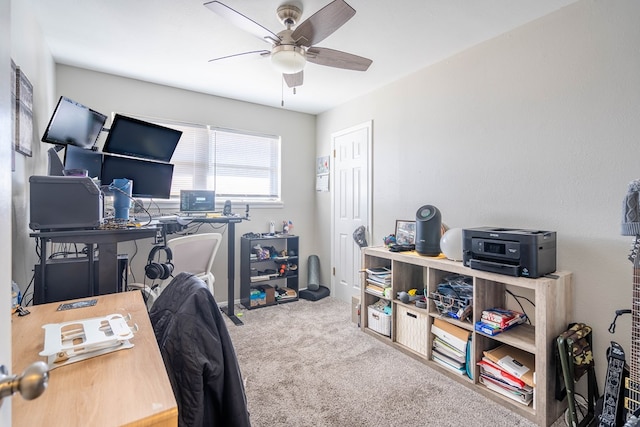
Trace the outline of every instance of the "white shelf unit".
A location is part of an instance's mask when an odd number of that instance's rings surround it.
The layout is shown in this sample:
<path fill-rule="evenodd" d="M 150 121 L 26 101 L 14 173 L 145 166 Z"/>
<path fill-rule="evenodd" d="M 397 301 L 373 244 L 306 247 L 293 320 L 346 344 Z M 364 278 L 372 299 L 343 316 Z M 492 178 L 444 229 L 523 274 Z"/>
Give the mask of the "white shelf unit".
<path fill-rule="evenodd" d="M 553 343 L 558 335 L 565 331 L 572 320 L 572 276 L 570 272 L 558 271 L 546 277 L 535 279 L 508 276 L 471 269 L 458 262 L 441 258 L 421 256 L 415 252 L 390 252 L 386 247 L 367 247 L 362 250 L 362 269 L 383 266 L 391 267 L 392 291 L 389 299 L 392 303 L 390 336 L 382 335 L 368 326 L 368 306 L 379 300 L 380 296 L 368 293 L 365 288 L 366 273 L 364 273 L 361 297 L 361 330 L 423 362 L 430 367 L 467 386 L 496 402 L 542 426 L 549 426 L 560 416 L 566 407 L 566 401 L 557 401 L 554 396 L 555 378 L 555 360 Z M 473 379 L 453 373 L 431 360 L 431 350 L 434 336 L 430 333 L 433 318 L 442 316 L 431 299 L 425 308 L 417 308 L 414 303 L 405 304 L 396 298 L 397 292 L 417 288 L 420 292 L 426 289 L 429 294 L 437 289 L 443 278 L 453 273 L 472 277 L 473 289 L 473 313 L 469 321 L 461 321 L 448 317 L 441 318 L 471 332 L 472 339 L 471 352 Z M 536 384 L 533 402 L 527 406 L 503 396 L 487 388 L 479 382 L 479 369 L 476 362 L 482 359 L 483 351 L 494 348 L 503 343 L 535 355 L 535 374 Z M 521 311 L 514 298 L 508 295 L 507 291 L 535 302 L 535 307 L 520 297 L 521 302 L 532 324 L 523 324 L 494 336 L 489 336 L 474 330 L 474 323 L 480 319 L 482 310 L 495 307 L 511 308 Z"/>

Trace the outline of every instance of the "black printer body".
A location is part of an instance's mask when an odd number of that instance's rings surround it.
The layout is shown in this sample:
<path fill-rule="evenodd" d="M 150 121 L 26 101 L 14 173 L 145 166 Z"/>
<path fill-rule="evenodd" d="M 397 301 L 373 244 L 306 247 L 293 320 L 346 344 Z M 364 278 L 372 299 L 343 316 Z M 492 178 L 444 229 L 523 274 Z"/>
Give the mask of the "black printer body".
<path fill-rule="evenodd" d="M 29 227 L 33 230 L 51 231 L 56 230 L 87 229 L 99 228 L 103 219 L 103 195 L 97 184 L 90 177 L 62 176 L 31 176 L 29 180 L 30 184 L 30 218 Z"/>
<path fill-rule="evenodd" d="M 475 269 L 513 276 L 520 276 L 532 278 L 537 278 L 556 271 L 556 232 L 548 231 L 483 227 L 468 229 L 463 229 L 463 262 L 465 266 Z"/>

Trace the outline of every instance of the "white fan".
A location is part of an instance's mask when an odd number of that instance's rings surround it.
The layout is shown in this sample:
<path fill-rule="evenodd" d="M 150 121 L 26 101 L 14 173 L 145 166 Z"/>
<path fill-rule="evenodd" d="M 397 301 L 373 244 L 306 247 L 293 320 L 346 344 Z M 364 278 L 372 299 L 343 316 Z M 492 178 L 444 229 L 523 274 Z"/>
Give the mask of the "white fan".
<path fill-rule="evenodd" d="M 209 9 L 225 18 L 238 27 L 252 34 L 271 45 L 271 50 L 257 50 L 211 59 L 210 62 L 238 56 L 256 54 L 264 56 L 270 56 L 272 62 L 277 69 L 282 72 L 285 81 L 289 87 L 294 88 L 303 84 L 303 70 L 307 62 L 325 66 L 358 71 L 366 71 L 373 61 L 369 59 L 337 50 L 314 46 L 333 33 L 355 15 L 356 11 L 343 0 L 334 0 L 297 26 L 302 12 L 298 7 L 291 5 L 280 6 L 277 10 L 277 14 L 280 20 L 286 28 L 276 34 L 237 11 L 218 1 L 213 1 L 203 4 Z"/>

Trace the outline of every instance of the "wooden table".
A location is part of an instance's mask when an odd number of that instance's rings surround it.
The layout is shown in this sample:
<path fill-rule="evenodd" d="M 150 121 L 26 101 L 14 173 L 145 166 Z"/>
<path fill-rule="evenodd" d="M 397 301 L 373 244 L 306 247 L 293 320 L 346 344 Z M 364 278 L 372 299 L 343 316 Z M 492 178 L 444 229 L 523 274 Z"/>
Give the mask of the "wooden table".
<path fill-rule="evenodd" d="M 13 372 L 19 374 L 30 364 L 39 360 L 46 361 L 46 357 L 38 356 L 44 345 L 44 330 L 41 325 L 103 316 L 116 313 L 132 315 L 132 323 L 138 324 L 139 330 L 131 341 L 133 347 L 56 368 L 50 371 L 48 388 L 39 398 L 27 402 L 17 393 L 11 398 L 13 426 L 110 426 L 177 426 L 177 405 L 140 291 L 133 291 L 94 297 L 97 301 L 96 306 L 62 311 L 55 311 L 61 303 L 50 303 L 27 308 L 32 314 L 22 317 L 12 316 L 12 354 Z"/>

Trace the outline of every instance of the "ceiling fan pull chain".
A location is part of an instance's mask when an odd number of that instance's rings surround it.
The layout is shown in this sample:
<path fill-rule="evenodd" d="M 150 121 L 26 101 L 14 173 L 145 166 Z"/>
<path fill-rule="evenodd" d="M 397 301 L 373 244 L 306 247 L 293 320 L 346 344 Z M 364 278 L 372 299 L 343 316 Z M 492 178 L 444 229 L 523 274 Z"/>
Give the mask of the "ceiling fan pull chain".
<path fill-rule="evenodd" d="M 281 107 L 284 107 L 284 76 L 281 76 Z"/>

